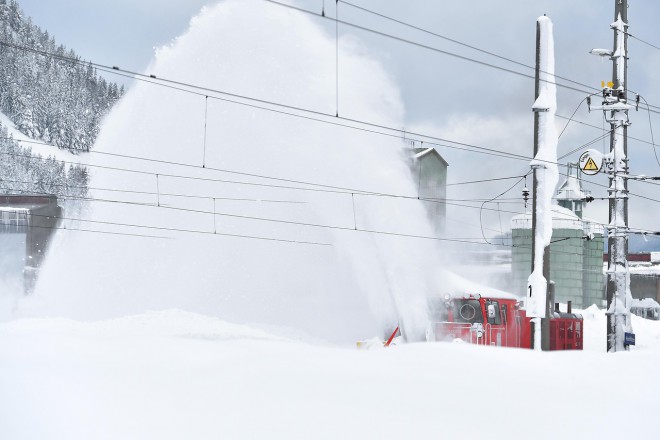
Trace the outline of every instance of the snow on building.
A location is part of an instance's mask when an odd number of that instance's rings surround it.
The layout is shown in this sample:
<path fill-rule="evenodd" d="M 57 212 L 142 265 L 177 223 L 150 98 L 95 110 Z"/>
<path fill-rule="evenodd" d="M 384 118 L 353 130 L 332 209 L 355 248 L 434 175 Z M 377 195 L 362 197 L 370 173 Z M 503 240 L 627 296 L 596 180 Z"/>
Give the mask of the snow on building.
<path fill-rule="evenodd" d="M 559 206 L 571 210 L 581 219 L 583 215 L 583 205 L 588 194 L 583 190 L 578 176 L 579 170 L 578 164 L 572 163 L 568 163 L 568 169 L 567 178 L 558 191 L 557 197 L 556 198 Z"/>
<path fill-rule="evenodd" d="M 644 301 L 649 300 L 647 305 L 652 303 L 650 301 L 656 302 L 660 302 L 660 252 L 649 252 L 645 253 L 634 253 L 628 255 L 628 259 L 630 274 L 630 287 L 631 293 L 634 299 Z M 607 268 L 608 254 L 604 254 L 603 259 L 603 272 L 606 272 Z M 640 315 L 639 313 L 634 313 Z"/>
<path fill-rule="evenodd" d="M 646 298 L 642 299 L 634 299 L 631 308 L 631 313 L 646 319 L 655 320 L 660 320 L 660 304 L 655 300 L 651 298 Z"/>
<path fill-rule="evenodd" d="M 413 146 L 412 151 L 411 169 L 414 177 L 418 185 L 418 197 L 423 200 L 429 218 L 437 235 L 441 235 L 445 231 L 446 213 L 446 192 L 448 163 L 438 152 L 435 148 L 423 148 Z"/>
<path fill-rule="evenodd" d="M 39 267 L 44 259 L 48 244 L 57 226 L 61 216 L 61 211 L 56 196 L 8 195 L 0 195 L 0 247 L 2 251 L 0 255 L 0 286 L 4 286 L 4 290 L 13 290 L 22 293 L 30 293 L 35 283 Z"/>
<path fill-rule="evenodd" d="M 550 277 L 555 283 L 556 302 L 571 302 L 578 307 L 587 307 L 594 304 L 602 308 L 605 299 L 604 278 L 602 267 L 602 258 L 604 246 L 603 234 L 604 230 L 603 226 L 592 221 L 582 218 L 582 207 L 586 194 L 582 189 L 578 177 L 569 170 L 568 177 L 559 189 L 557 199 L 561 206 L 552 206 L 553 230 L 550 248 Z M 526 293 L 528 278 L 531 271 L 532 221 L 531 212 L 513 217 L 511 221 L 512 233 L 512 288 L 514 294 L 524 296 Z"/>

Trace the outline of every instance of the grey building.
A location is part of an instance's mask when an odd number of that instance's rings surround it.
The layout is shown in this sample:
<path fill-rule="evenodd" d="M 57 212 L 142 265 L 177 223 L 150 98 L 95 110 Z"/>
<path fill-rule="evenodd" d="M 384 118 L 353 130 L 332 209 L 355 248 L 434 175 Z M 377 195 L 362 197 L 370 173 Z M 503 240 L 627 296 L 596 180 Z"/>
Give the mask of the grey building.
<path fill-rule="evenodd" d="M 60 220 L 62 210 L 58 205 L 57 196 L 3 195 L 0 198 L 0 257 L 0 293 L 7 292 L 30 293 L 34 286 L 39 268 L 44 260 L 48 244 Z"/>
<path fill-rule="evenodd" d="M 578 177 L 569 170 L 569 175 L 558 192 L 557 200 L 561 206 L 553 206 L 553 231 L 550 249 L 550 278 L 555 282 L 556 298 L 558 302 L 572 301 L 576 307 L 587 307 L 594 304 L 602 308 L 605 299 L 604 280 L 602 269 L 602 262 L 604 246 L 603 227 L 582 217 L 584 199 L 586 194 L 582 189 Z M 526 295 L 527 281 L 531 271 L 532 217 L 530 212 L 514 217 L 511 222 L 512 232 L 512 277 L 513 293 L 522 296 Z"/>
<path fill-rule="evenodd" d="M 418 186 L 418 197 L 423 200 L 429 219 L 433 226 L 435 234 L 439 236 L 443 234 L 445 230 L 446 216 L 446 192 L 448 164 L 435 148 L 423 148 L 413 147 L 412 150 L 411 170 Z"/>

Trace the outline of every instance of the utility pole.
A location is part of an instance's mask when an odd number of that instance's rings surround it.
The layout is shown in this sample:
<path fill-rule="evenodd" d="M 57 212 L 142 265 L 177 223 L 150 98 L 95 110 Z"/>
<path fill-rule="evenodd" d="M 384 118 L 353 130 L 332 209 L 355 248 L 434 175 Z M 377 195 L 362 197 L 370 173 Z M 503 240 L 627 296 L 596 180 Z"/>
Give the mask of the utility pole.
<path fill-rule="evenodd" d="M 607 352 L 615 352 L 629 349 L 626 335 L 632 333 L 630 310 L 632 299 L 630 292 L 630 277 L 628 265 L 628 193 L 627 176 L 629 171 L 627 153 L 627 129 L 630 124 L 628 112 L 635 107 L 627 103 L 627 0 L 615 0 L 615 21 L 610 25 L 614 32 L 614 50 L 593 49 L 591 53 L 603 56 L 609 56 L 613 62 L 613 80 L 603 87 L 603 106 L 590 107 L 590 109 L 602 109 L 611 128 L 610 153 L 605 156 L 605 166 L 609 176 L 610 185 L 608 190 L 609 196 L 607 293 Z"/>
<path fill-rule="evenodd" d="M 556 108 L 556 90 L 554 72 L 554 45 L 552 31 L 552 23 L 548 17 L 544 16 L 537 19 L 536 38 L 535 101 L 532 108 L 534 113 L 534 159 L 531 164 L 533 172 L 532 237 L 532 257 L 531 274 L 528 282 L 527 303 L 527 315 L 532 317 L 532 347 L 536 350 L 549 350 L 549 325 L 548 320 L 552 306 L 550 271 L 550 244 L 552 232 L 552 222 L 551 201 L 558 178 L 556 160 L 557 135 L 554 123 Z"/>

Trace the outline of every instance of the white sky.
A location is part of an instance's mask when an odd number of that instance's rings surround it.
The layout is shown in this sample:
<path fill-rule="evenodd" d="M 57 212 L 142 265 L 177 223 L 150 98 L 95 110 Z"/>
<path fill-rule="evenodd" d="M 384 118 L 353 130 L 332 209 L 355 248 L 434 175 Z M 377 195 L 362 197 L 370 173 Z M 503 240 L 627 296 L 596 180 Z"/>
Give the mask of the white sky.
<path fill-rule="evenodd" d="M 377 54 L 401 88 L 409 129 L 417 129 L 448 139 L 530 155 L 532 148 L 532 114 L 530 109 L 534 92 L 532 80 L 453 58 L 379 36 L 340 26 L 341 35 L 349 33 L 361 39 L 368 50 Z M 592 47 L 612 47 L 613 1 L 538 0 L 513 0 L 504 4 L 487 0 L 454 2 L 377 0 L 352 0 L 356 4 L 530 65 L 534 62 L 535 19 L 545 13 L 554 21 L 557 74 L 597 87 L 611 76 L 611 64 L 587 54 Z M 33 21 L 56 37 L 57 41 L 73 49 L 83 58 L 132 70 L 143 70 L 151 59 L 154 48 L 166 44 L 185 30 L 190 19 L 205 4 L 215 2 L 200 0 L 166 2 L 155 0 L 48 0 L 23 0 L 19 3 Z M 449 181 L 453 182 L 523 174 L 530 168 L 526 162 L 449 150 L 440 150 L 450 164 Z M 340 18 L 449 51 L 529 73 L 522 68 L 402 27 L 340 4 Z M 655 86 L 655 73 L 660 67 L 660 51 L 630 40 L 629 88 L 643 94 L 650 103 L 660 105 L 660 94 Z M 629 0 L 630 33 L 660 46 L 656 20 L 660 13 L 660 2 Z M 660 168 L 649 145 L 631 140 L 629 146 L 632 172 L 659 176 Z M 631 197 L 630 226 L 657 230 L 658 203 Z M 491 198 L 510 186 L 512 181 L 450 188 L 449 198 Z M 599 130 L 572 124 L 560 140 L 559 155 L 600 136 Z M 585 95 L 559 88 L 558 115 L 569 116 Z M 641 112 L 631 114 L 630 135 L 650 141 L 648 114 Z M 327 15 L 334 15 L 336 3 L 331 0 L 297 0 L 298 5 L 319 11 L 325 2 Z M 607 219 L 606 202 L 597 202 L 586 208 L 586 215 L 603 222 Z M 475 209 L 449 208 L 448 216 L 456 221 L 475 220 Z M 656 186 L 631 182 L 631 192 L 660 199 Z M 601 127 L 603 117 L 597 113 L 588 114 L 583 104 L 575 118 Z M 488 212 L 483 218 L 488 226 L 499 229 L 500 216 Z M 660 135 L 659 115 L 651 115 L 658 140 Z M 596 197 L 605 197 L 604 188 L 588 186 Z M 317 19 L 330 33 L 335 31 L 331 22 Z M 522 206 L 501 204 L 502 209 L 520 211 Z M 519 198 L 521 187 L 517 187 L 505 196 Z M 504 213 L 501 221 L 506 225 L 510 216 Z M 594 181 L 607 183 L 602 175 Z M 602 141 L 593 147 L 604 149 Z M 561 132 L 565 121 L 559 119 Z M 578 153 L 569 157 L 576 161 Z"/>

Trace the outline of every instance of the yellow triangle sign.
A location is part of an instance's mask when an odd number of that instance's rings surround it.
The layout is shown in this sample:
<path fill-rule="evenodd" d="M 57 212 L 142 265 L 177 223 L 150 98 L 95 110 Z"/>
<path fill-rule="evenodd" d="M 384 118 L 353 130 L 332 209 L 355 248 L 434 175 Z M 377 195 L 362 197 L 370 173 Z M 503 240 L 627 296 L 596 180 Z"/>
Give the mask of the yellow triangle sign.
<path fill-rule="evenodd" d="M 585 165 L 584 164 L 583 170 L 586 171 L 596 171 L 599 169 L 596 164 L 594 160 L 590 157 Z"/>

